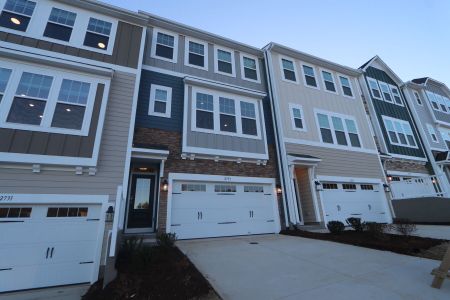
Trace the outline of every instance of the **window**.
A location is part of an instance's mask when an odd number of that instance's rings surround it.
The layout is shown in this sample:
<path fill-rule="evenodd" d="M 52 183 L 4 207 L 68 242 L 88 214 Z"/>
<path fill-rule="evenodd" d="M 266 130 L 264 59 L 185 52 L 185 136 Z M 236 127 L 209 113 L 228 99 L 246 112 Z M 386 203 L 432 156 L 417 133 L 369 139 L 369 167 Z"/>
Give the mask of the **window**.
<path fill-rule="evenodd" d="M 230 132 L 236 132 L 236 125 L 235 100 L 226 98 L 220 97 L 219 98 L 220 120 L 220 129 L 221 131 Z"/>
<path fill-rule="evenodd" d="M 304 122 L 304 117 L 303 110 L 302 106 L 294 104 L 289 104 L 291 115 L 292 125 L 293 129 L 304 131 L 306 130 Z"/>
<path fill-rule="evenodd" d="M 327 190 L 332 189 L 332 190 L 334 189 L 338 189 L 338 185 L 334 183 L 324 183 L 322 184 L 323 188 L 323 189 Z"/>
<path fill-rule="evenodd" d="M 438 143 L 438 139 L 436 133 L 436 132 L 433 127 L 432 125 L 428 124 L 426 124 L 428 131 L 431 137 L 433 142 Z"/>
<path fill-rule="evenodd" d="M 378 82 L 381 89 L 384 100 L 389 102 L 393 102 L 392 96 L 388 85 L 389 84 L 379 81 Z"/>
<path fill-rule="evenodd" d="M 344 190 L 356 190 L 356 185 L 354 184 L 344 184 L 342 185 Z"/>
<path fill-rule="evenodd" d="M 332 92 L 336 92 L 336 90 L 334 80 L 332 73 L 331 73 L 327 71 L 322 71 L 322 77 L 324 82 L 325 88 L 328 91 Z"/>
<path fill-rule="evenodd" d="M 255 56 L 254 58 L 244 55 L 241 54 L 241 64 L 242 68 L 241 69 L 242 75 L 242 79 L 258 82 L 260 82 L 259 77 L 259 63 L 257 58 Z"/>
<path fill-rule="evenodd" d="M 242 133 L 246 135 L 250 135 L 257 136 L 258 134 L 257 124 L 256 113 L 255 105 L 256 104 L 242 101 L 240 103 L 241 113 Z"/>
<path fill-rule="evenodd" d="M 37 2 L 25 0 L 7 0 L 0 15 L 0 27 L 3 27 L 24 32 L 27 30 L 30 21 L 34 11 Z"/>
<path fill-rule="evenodd" d="M 160 117 L 165 117 L 170 118 L 171 116 L 172 88 L 158 85 L 152 84 L 151 86 L 150 93 L 149 110 L 148 114 Z"/>
<path fill-rule="evenodd" d="M 215 185 L 215 192 L 222 193 L 235 193 L 236 191 L 236 185 Z"/>
<path fill-rule="evenodd" d="M 422 101 L 420 97 L 418 92 L 414 92 L 414 94 L 416 101 L 418 105 L 422 105 Z"/>
<path fill-rule="evenodd" d="M 5 218 L 30 218 L 31 216 L 32 208 L 30 207 L 1 207 L 0 210 L 0 219 Z"/>
<path fill-rule="evenodd" d="M 353 99 L 353 95 L 352 86 L 349 78 L 344 76 L 339 76 L 339 79 L 341 84 L 342 92 L 344 96 L 352 97 Z"/>
<path fill-rule="evenodd" d="M 369 85 L 370 90 L 373 98 L 376 99 L 382 100 L 382 98 L 380 90 L 377 82 L 375 79 L 367 77 L 367 78 Z"/>
<path fill-rule="evenodd" d="M 206 192 L 206 185 L 204 184 L 182 184 L 181 187 L 181 191 L 186 192 Z"/>
<path fill-rule="evenodd" d="M 306 86 L 308 86 L 318 88 L 318 87 L 315 75 L 315 71 L 313 67 L 306 65 L 302 65 L 302 67 L 304 78 L 304 82 Z"/>
<path fill-rule="evenodd" d="M 347 129 L 348 134 L 350 139 L 350 142 L 353 147 L 361 147 L 361 144 L 359 138 L 358 132 L 355 121 L 354 120 L 346 119 L 345 122 Z"/>
<path fill-rule="evenodd" d="M 343 123 L 341 118 L 333 116 L 331 117 L 333 125 L 336 138 L 338 144 L 348 146 L 346 136 Z"/>
<path fill-rule="evenodd" d="M 214 130 L 214 104 L 213 97 L 214 96 L 202 93 L 196 93 L 196 127 L 199 128 Z"/>
<path fill-rule="evenodd" d="M 80 130 L 82 127 L 87 104 L 88 102 L 90 87 L 90 83 L 83 82 L 72 80 L 64 79 L 61 86 L 51 126 L 53 127 Z"/>
<path fill-rule="evenodd" d="M 263 193 L 264 191 L 264 187 L 262 186 L 244 186 L 244 192 L 257 193 Z"/>
<path fill-rule="evenodd" d="M 88 213 L 88 208 L 86 207 L 49 207 L 47 211 L 47 216 L 48 218 L 61 217 L 87 217 Z"/>
<path fill-rule="evenodd" d="M 0 69 L 0 104 L 1 102 L 4 94 L 10 78 L 12 70 L 11 69 L 1 68 Z"/>
<path fill-rule="evenodd" d="M 396 87 L 392 85 L 390 85 L 391 92 L 393 96 L 394 100 L 395 103 L 399 105 L 402 105 L 403 107 L 403 103 L 401 99 L 400 93 L 397 87 Z"/>
<path fill-rule="evenodd" d="M 365 184 L 361 184 L 361 190 L 374 190 L 374 186 L 372 185 Z"/>
<path fill-rule="evenodd" d="M 231 76 L 235 76 L 234 63 L 234 52 L 230 50 L 228 50 L 216 48 L 215 51 L 215 72 L 217 73 L 226 75 Z"/>
<path fill-rule="evenodd" d="M 446 104 L 445 99 L 444 97 L 438 94 L 435 94 L 435 98 L 436 98 L 439 104 L 442 111 L 448 113 Z"/>
<path fill-rule="evenodd" d="M 296 71 L 295 66 L 293 61 L 285 59 L 281 59 L 282 71 L 282 75 L 284 80 L 293 81 L 293 82 L 297 82 L 296 75 Z"/>
<path fill-rule="evenodd" d="M 391 144 L 396 145 L 414 148 L 417 148 L 417 144 L 410 125 L 409 122 L 384 116 L 383 115 L 383 119 Z"/>
<path fill-rule="evenodd" d="M 439 106 L 437 100 L 435 97 L 435 94 L 431 92 L 427 91 L 426 93 L 428 97 L 430 102 L 431 102 L 433 109 L 440 111 Z"/>
<path fill-rule="evenodd" d="M 76 14 L 68 11 L 56 8 L 52 8 L 52 10 L 49 18 L 44 32 L 44 36 L 47 37 L 64 41 L 68 42 L 70 40 L 74 24 L 75 24 Z"/>
<path fill-rule="evenodd" d="M 334 142 L 328 117 L 327 115 L 322 114 L 318 113 L 320 114 L 317 114 L 319 125 L 320 130 L 323 143 L 324 142 L 333 144 Z"/>
<path fill-rule="evenodd" d="M 107 50 L 112 27 L 112 23 L 94 18 L 91 17 L 88 24 L 87 31 L 85 36 L 84 45 L 90 47 L 101 50 Z"/>
<path fill-rule="evenodd" d="M 320 134 L 322 138 L 322 142 L 344 146 L 356 147 L 360 148 L 361 146 L 360 140 L 356 123 L 352 118 L 336 114 L 330 113 L 317 113 L 317 117 L 320 130 Z"/>
<path fill-rule="evenodd" d="M 189 66 L 206 70 L 208 69 L 208 44 L 200 41 L 194 40 L 190 38 L 186 38 L 185 50 L 185 64 Z"/>

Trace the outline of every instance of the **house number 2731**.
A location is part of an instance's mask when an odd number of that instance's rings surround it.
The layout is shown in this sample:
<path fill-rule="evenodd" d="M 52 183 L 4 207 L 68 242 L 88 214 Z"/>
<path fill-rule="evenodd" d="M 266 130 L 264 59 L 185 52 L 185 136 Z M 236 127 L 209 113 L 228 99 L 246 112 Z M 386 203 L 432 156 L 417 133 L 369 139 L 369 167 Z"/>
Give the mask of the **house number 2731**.
<path fill-rule="evenodd" d="M 11 195 L 0 195 L 0 202 L 6 202 L 11 201 L 13 200 L 13 196 Z"/>

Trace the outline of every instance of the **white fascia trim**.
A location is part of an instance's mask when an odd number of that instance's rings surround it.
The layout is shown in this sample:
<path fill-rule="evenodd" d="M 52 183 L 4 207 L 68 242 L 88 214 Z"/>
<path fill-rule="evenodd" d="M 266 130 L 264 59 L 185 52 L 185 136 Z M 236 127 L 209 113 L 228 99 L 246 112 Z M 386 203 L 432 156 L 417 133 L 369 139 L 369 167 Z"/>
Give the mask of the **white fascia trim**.
<path fill-rule="evenodd" d="M 0 193 L 0 200 L 1 198 L 0 204 L 39 204 L 43 203 L 54 204 L 100 204 L 108 203 L 109 197 L 108 195 L 88 195 L 66 194 L 26 194 L 4 193 Z"/>
<path fill-rule="evenodd" d="M 342 182 L 357 183 L 365 183 L 382 184 L 383 180 L 380 178 L 365 178 L 355 177 L 351 177 L 331 176 L 319 175 L 315 177 L 320 181 Z"/>
<path fill-rule="evenodd" d="M 96 166 L 96 159 L 92 158 L 79 158 L 58 156 L 42 155 L 27 154 L 15 153 L 0 153 L 0 161 L 5 162 L 12 163 L 10 162 L 19 163 L 41 164 L 56 165 L 84 166 L 92 167 Z"/>
<path fill-rule="evenodd" d="M 317 159 L 313 158 L 304 158 L 298 157 L 291 155 L 287 154 L 288 160 L 290 164 L 295 164 L 297 162 L 302 163 L 300 162 L 318 163 L 322 161 L 322 159 L 318 158 Z"/>
<path fill-rule="evenodd" d="M 204 84 L 213 87 L 220 87 L 228 90 L 232 92 L 236 91 L 247 94 L 251 97 L 263 98 L 267 96 L 267 94 L 266 93 L 237 86 L 222 83 L 222 82 L 213 81 L 197 77 L 193 77 L 187 74 L 181 74 L 179 75 L 184 76 L 184 82 L 190 84 L 188 83 L 193 83 Z"/>
<path fill-rule="evenodd" d="M 289 143 L 293 144 L 304 145 L 314 146 L 333 149 L 354 152 L 359 152 L 373 154 L 378 154 L 378 151 L 373 149 L 360 148 L 350 147 L 340 145 L 324 143 L 307 140 L 302 139 L 286 138 L 285 136 L 284 141 L 285 143 Z"/>
<path fill-rule="evenodd" d="M 225 47 L 217 45 L 214 45 L 214 72 L 218 74 L 223 75 L 230 77 L 236 77 L 236 70 L 235 55 L 235 51 L 232 49 Z M 225 52 L 229 52 L 231 55 L 232 74 L 228 73 L 219 71 L 218 66 L 218 50 L 224 51 Z"/>
<path fill-rule="evenodd" d="M 132 150 L 132 152 L 139 153 L 154 154 L 167 155 L 165 156 L 169 155 L 169 151 L 167 150 L 150 149 L 146 148 L 137 148 L 133 147 Z"/>
<path fill-rule="evenodd" d="M 392 170 L 386 170 L 387 174 L 395 176 L 396 175 L 400 176 L 413 177 L 426 177 L 430 175 L 423 173 L 412 172 L 408 172 Z"/>
<path fill-rule="evenodd" d="M 228 156 L 240 158 L 246 158 L 258 160 L 268 160 L 269 157 L 267 153 L 265 154 L 252 153 L 226 150 L 212 149 L 202 148 L 198 147 L 186 146 L 183 143 L 183 153 L 204 154 L 214 156 Z"/>
<path fill-rule="evenodd" d="M 179 35 L 176 33 L 163 29 L 155 27 L 154 26 L 151 44 L 151 50 L 150 57 L 156 59 L 165 61 L 173 63 L 177 63 L 178 55 L 178 45 Z M 156 51 L 157 37 L 158 33 L 169 35 L 173 37 L 174 37 L 173 56 L 172 60 L 164 57 L 161 57 L 156 55 Z"/>
<path fill-rule="evenodd" d="M 261 84 L 261 75 L 260 71 L 259 60 L 256 56 L 240 52 L 240 57 L 241 75 L 241 79 L 252 82 Z M 257 80 L 252 79 L 245 77 L 244 57 L 249 58 L 255 60 L 257 77 Z"/>
<path fill-rule="evenodd" d="M 190 67 L 196 68 L 202 70 L 208 71 L 208 65 L 209 61 L 208 58 L 209 50 L 208 43 L 204 41 L 194 38 L 187 36 L 185 38 L 185 46 L 184 61 L 184 65 Z M 189 46 L 189 42 L 200 44 L 204 46 L 204 56 L 203 54 L 204 62 L 204 67 L 199 66 L 195 65 L 189 63 L 189 53 L 190 55 Z"/>

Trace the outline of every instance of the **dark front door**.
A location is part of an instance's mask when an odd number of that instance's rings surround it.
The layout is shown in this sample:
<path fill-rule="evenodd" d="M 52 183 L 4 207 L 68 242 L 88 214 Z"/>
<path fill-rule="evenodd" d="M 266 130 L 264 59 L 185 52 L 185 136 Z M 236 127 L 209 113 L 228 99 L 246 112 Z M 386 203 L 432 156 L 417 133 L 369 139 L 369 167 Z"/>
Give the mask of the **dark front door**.
<path fill-rule="evenodd" d="M 128 216 L 127 223 L 127 229 L 153 229 L 155 189 L 156 178 L 155 175 L 143 174 L 132 174 L 129 198 Z"/>

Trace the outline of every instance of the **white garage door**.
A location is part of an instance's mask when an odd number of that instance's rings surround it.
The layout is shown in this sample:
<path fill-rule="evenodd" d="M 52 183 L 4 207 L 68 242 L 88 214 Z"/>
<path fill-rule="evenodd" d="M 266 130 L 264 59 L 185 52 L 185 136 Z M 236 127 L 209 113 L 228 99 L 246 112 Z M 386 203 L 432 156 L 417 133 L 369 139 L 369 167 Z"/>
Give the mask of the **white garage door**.
<path fill-rule="evenodd" d="M 327 221 L 338 220 L 343 222 L 346 224 L 345 220 L 350 217 L 360 218 L 364 221 L 381 222 L 388 222 L 389 220 L 384 203 L 384 196 L 381 184 L 363 184 L 349 183 L 323 182 L 323 191 L 321 192 L 326 218 Z"/>
<path fill-rule="evenodd" d="M 97 259 L 97 248 L 99 241 L 99 229 L 101 205 L 0 205 L 0 292 L 88 282 L 91 282 Z"/>
<path fill-rule="evenodd" d="M 275 233 L 279 231 L 279 219 L 276 198 L 274 194 L 274 186 L 269 184 L 214 183 L 208 182 L 193 182 L 175 181 L 173 185 L 171 217 L 171 224 L 170 231 L 176 233 L 179 239 L 214 237 L 269 233 Z"/>

